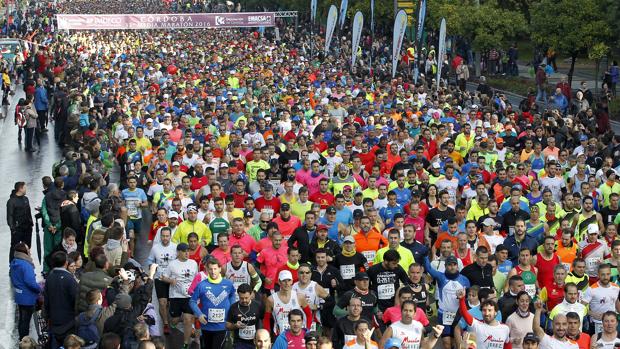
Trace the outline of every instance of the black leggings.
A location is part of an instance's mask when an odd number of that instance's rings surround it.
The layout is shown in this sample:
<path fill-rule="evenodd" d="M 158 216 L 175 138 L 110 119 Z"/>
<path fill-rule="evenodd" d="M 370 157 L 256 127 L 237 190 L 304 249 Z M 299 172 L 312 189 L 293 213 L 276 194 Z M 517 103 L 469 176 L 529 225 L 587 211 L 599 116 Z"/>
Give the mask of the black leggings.
<path fill-rule="evenodd" d="M 24 337 L 29 335 L 30 327 L 30 322 L 35 309 L 35 306 L 22 305 L 18 305 L 19 312 L 18 329 L 19 338 L 20 340 Z"/>
<path fill-rule="evenodd" d="M 224 331 L 204 331 L 203 329 L 201 336 L 201 348 L 220 349 L 224 347 L 225 342 L 227 334 L 227 331 L 223 330 Z"/>

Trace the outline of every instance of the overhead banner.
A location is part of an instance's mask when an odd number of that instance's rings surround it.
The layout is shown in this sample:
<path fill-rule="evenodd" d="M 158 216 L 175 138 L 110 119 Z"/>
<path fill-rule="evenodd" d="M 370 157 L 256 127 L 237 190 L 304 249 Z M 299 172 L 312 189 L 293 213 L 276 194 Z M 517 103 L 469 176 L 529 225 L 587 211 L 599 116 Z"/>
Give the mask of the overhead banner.
<path fill-rule="evenodd" d="M 360 39 L 363 26 L 363 15 L 359 10 L 354 16 L 352 32 L 352 48 L 351 67 L 355 66 Z"/>
<path fill-rule="evenodd" d="M 446 21 L 443 17 L 440 24 L 440 30 L 438 47 L 437 56 L 437 72 L 436 83 L 437 89 L 439 89 L 441 73 L 443 67 L 444 59 L 446 48 Z"/>
<path fill-rule="evenodd" d="M 325 46 L 324 51 L 326 55 L 329 51 L 329 49 L 333 35 L 334 30 L 336 25 L 338 13 L 338 11 L 335 5 L 331 5 L 328 14 L 326 26 L 326 33 Z"/>
<path fill-rule="evenodd" d="M 370 4 L 371 20 L 370 26 L 371 28 L 371 32 L 374 33 L 374 24 L 375 26 L 374 19 L 374 0 L 370 0 Z"/>
<path fill-rule="evenodd" d="M 312 23 L 314 23 L 316 18 L 317 6 L 317 1 L 319 0 L 311 0 L 311 19 Z"/>
<path fill-rule="evenodd" d="M 348 0 L 341 0 L 340 13 L 339 17 L 340 21 L 340 30 L 342 30 L 344 26 L 348 4 Z"/>
<path fill-rule="evenodd" d="M 108 14 L 103 15 L 87 14 L 83 15 L 77 14 L 57 14 L 58 29 L 63 30 L 116 30 L 173 29 L 227 28 L 240 27 L 275 27 L 275 12 L 247 12 L 245 13 L 198 13 L 176 14 Z"/>
<path fill-rule="evenodd" d="M 394 78 L 396 74 L 397 67 L 400 57 L 400 52 L 406 29 L 407 25 L 407 15 L 404 10 L 400 10 L 397 14 L 395 18 L 393 33 L 393 40 L 392 63 L 392 78 Z"/>

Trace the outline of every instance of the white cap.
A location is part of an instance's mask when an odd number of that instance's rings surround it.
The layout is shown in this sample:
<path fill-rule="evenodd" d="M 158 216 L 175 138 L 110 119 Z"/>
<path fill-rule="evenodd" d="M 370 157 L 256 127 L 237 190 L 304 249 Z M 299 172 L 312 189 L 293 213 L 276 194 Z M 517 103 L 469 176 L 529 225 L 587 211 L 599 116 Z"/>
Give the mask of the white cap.
<path fill-rule="evenodd" d="M 246 139 L 243 139 L 241 143 L 241 144 L 248 145 L 249 143 L 250 142 Z"/>
<path fill-rule="evenodd" d="M 588 234 L 598 234 L 599 232 L 599 228 L 597 223 L 592 223 L 594 224 L 589 224 L 587 228 Z"/>
<path fill-rule="evenodd" d="M 432 165 L 432 167 L 436 169 L 440 169 L 441 167 L 441 166 L 438 162 L 434 162 Z"/>
<path fill-rule="evenodd" d="M 150 123 L 148 122 L 152 123 L 153 121 L 153 119 L 151 118 L 147 118 L 146 121 L 146 123 Z"/>
<path fill-rule="evenodd" d="M 282 281 L 285 280 L 293 280 L 293 278 L 292 273 L 288 270 L 281 270 L 278 276 L 278 280 Z"/>
<path fill-rule="evenodd" d="M 174 161 L 172 164 L 172 166 L 180 166 L 180 163 L 178 161 Z"/>
<path fill-rule="evenodd" d="M 179 214 L 175 211 L 170 211 L 168 214 L 168 218 L 179 218 Z"/>

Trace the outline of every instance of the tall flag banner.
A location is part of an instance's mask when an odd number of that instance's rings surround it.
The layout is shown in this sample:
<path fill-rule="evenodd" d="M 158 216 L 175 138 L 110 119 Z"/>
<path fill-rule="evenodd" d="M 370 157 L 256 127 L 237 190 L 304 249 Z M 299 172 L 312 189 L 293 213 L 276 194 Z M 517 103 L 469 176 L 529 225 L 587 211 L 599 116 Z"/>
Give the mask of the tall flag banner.
<path fill-rule="evenodd" d="M 443 17 L 440 24 L 440 30 L 437 57 L 437 71 L 436 84 L 438 90 L 440 82 L 442 67 L 444 62 L 444 58 L 446 50 L 446 21 Z"/>
<path fill-rule="evenodd" d="M 317 6 L 317 1 L 319 0 L 311 0 L 311 19 L 312 23 L 314 23 L 316 18 Z"/>
<path fill-rule="evenodd" d="M 374 24 L 375 26 L 374 19 L 374 0 L 370 0 L 370 4 L 371 20 L 370 26 L 371 28 L 371 32 L 374 33 Z"/>
<path fill-rule="evenodd" d="M 421 51 L 422 39 L 426 10 L 426 0 L 419 0 L 417 14 L 418 12 L 418 20 L 416 33 L 415 46 L 415 51 L 418 56 L 418 60 L 420 58 L 419 54 Z M 414 82 L 417 83 L 419 72 L 419 61 L 416 59 L 414 69 Z"/>
<path fill-rule="evenodd" d="M 393 40 L 392 63 L 392 78 L 394 78 L 396 74 L 397 67 L 400 57 L 400 52 L 402 45 L 407 25 L 407 15 L 404 10 L 400 10 L 397 14 L 395 18 L 393 33 Z"/>
<path fill-rule="evenodd" d="M 344 26 L 348 4 L 348 0 L 341 0 L 340 13 L 340 30 L 342 30 Z"/>
<path fill-rule="evenodd" d="M 363 26 L 363 15 L 359 10 L 354 16 L 352 32 L 352 48 L 351 67 L 355 66 L 360 39 Z"/>
<path fill-rule="evenodd" d="M 335 5 L 331 5 L 328 14 L 326 26 L 325 52 L 326 56 L 329 51 L 330 44 L 332 39 L 337 20 L 338 15 L 338 11 Z"/>

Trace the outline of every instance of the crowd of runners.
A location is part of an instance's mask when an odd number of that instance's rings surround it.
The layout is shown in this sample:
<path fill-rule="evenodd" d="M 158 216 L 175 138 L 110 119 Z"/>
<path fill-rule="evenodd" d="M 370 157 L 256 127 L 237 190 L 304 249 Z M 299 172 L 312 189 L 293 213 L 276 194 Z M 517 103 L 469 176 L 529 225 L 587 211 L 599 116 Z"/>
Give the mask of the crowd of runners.
<path fill-rule="evenodd" d="M 3 85 L 24 87 L 26 98 L 12 101 L 26 150 L 35 152 L 45 132 L 63 148 L 63 156 L 42 180 L 45 191 L 43 202 L 29 202 L 27 184 L 17 181 L 7 205 L 7 222 L 11 233 L 10 276 L 19 313 L 19 348 L 33 348 L 43 342 L 45 348 L 170 348 L 172 337 L 182 338 L 177 348 L 261 348 L 432 349 L 438 341 L 443 348 L 523 349 L 610 349 L 620 346 L 618 331 L 620 241 L 617 230 L 620 195 L 620 137 L 610 132 L 603 101 L 588 91 L 558 90 L 568 100 L 591 98 L 587 108 L 559 108 L 554 99 L 513 104 L 482 81 L 475 91 L 466 91 L 467 63 L 454 51 L 440 82 L 428 78 L 437 66 L 433 41 L 419 59 L 421 78 L 415 85 L 404 62 L 395 79 L 390 79 L 389 38 L 364 36 L 358 65 L 350 68 L 350 40 L 343 36 L 328 55 L 321 54 L 323 38 L 282 22 L 278 33 L 249 30 L 58 31 L 54 24 L 54 13 L 120 13 L 126 4 L 103 1 L 66 1 L 58 4 L 34 2 L 14 12 L 8 32 L 34 43 L 5 65 Z M 185 4 L 134 0 L 128 12 L 185 11 Z M 43 228 L 42 274 L 35 273 L 32 232 L 37 223 Z M 34 313 L 37 333 L 30 331 Z"/>

